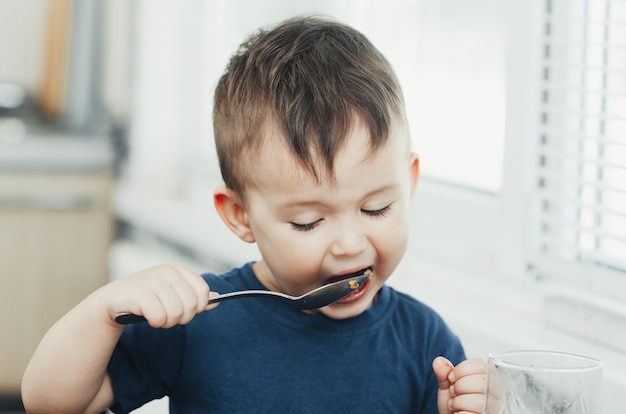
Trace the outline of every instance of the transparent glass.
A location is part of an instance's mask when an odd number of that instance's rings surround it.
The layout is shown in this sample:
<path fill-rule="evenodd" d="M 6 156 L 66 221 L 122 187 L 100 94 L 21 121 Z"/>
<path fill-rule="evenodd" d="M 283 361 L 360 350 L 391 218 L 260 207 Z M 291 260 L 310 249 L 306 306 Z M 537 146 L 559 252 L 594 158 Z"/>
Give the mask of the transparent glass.
<path fill-rule="evenodd" d="M 484 414 L 546 414 L 550 413 L 591 414 L 599 413 L 599 394 L 602 376 L 602 362 L 588 357 L 566 353 L 547 351 L 516 351 L 506 353 L 490 354 L 488 360 L 488 379 Z"/>

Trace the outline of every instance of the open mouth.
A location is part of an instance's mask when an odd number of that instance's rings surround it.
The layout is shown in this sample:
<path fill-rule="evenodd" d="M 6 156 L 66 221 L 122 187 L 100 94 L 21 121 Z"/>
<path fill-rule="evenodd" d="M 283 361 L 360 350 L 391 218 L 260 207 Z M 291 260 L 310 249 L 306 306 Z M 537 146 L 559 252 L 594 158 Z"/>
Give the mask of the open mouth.
<path fill-rule="evenodd" d="M 327 281 L 328 284 L 336 282 L 363 275 L 368 271 L 372 272 L 371 267 L 367 267 L 354 272 L 332 277 Z"/>
<path fill-rule="evenodd" d="M 369 277 L 364 282 L 360 284 L 355 280 L 350 281 L 350 287 L 354 290 L 343 298 L 334 303 L 341 305 L 349 304 L 360 300 L 360 299 L 366 295 L 369 290 L 370 286 L 370 281 L 374 276 L 372 271 L 370 267 L 349 274 L 343 275 L 337 280 L 346 280 L 346 278 L 354 277 L 363 275 L 367 275 Z"/>

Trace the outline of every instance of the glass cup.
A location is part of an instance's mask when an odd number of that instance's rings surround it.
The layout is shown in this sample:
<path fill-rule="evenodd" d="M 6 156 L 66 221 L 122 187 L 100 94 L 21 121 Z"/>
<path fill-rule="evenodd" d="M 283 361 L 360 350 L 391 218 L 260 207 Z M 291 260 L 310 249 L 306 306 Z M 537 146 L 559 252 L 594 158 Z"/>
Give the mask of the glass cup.
<path fill-rule="evenodd" d="M 593 358 L 560 352 L 546 351 L 513 351 L 513 352 L 490 354 L 488 358 L 488 375 L 484 414 L 551 414 L 555 413 L 584 414 L 597 414 L 602 375 L 602 362 Z"/>

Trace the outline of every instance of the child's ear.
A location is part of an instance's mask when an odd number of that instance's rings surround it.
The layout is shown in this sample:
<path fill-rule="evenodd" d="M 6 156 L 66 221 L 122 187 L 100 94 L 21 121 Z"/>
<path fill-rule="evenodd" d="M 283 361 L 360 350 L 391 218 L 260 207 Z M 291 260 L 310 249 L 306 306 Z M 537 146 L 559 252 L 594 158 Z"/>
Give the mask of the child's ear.
<path fill-rule="evenodd" d="M 411 153 L 409 164 L 410 171 L 410 177 L 411 183 L 410 181 L 411 189 L 410 194 L 413 195 L 415 191 L 419 177 L 419 159 L 416 153 Z"/>
<path fill-rule="evenodd" d="M 214 191 L 214 204 L 218 213 L 226 225 L 241 239 L 249 243 L 256 242 L 247 218 L 247 213 L 239 197 L 234 191 L 229 188 L 221 186 Z"/>

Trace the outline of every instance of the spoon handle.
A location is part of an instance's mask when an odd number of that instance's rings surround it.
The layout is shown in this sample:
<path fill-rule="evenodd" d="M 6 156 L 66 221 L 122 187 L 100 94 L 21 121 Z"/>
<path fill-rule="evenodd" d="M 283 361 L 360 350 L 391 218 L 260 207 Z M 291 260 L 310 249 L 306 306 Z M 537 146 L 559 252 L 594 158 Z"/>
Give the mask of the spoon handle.
<path fill-rule="evenodd" d="M 141 315 L 137 315 L 130 313 L 119 313 L 115 315 L 115 321 L 119 324 L 125 325 L 129 324 L 133 324 L 147 321 L 145 317 Z"/>

